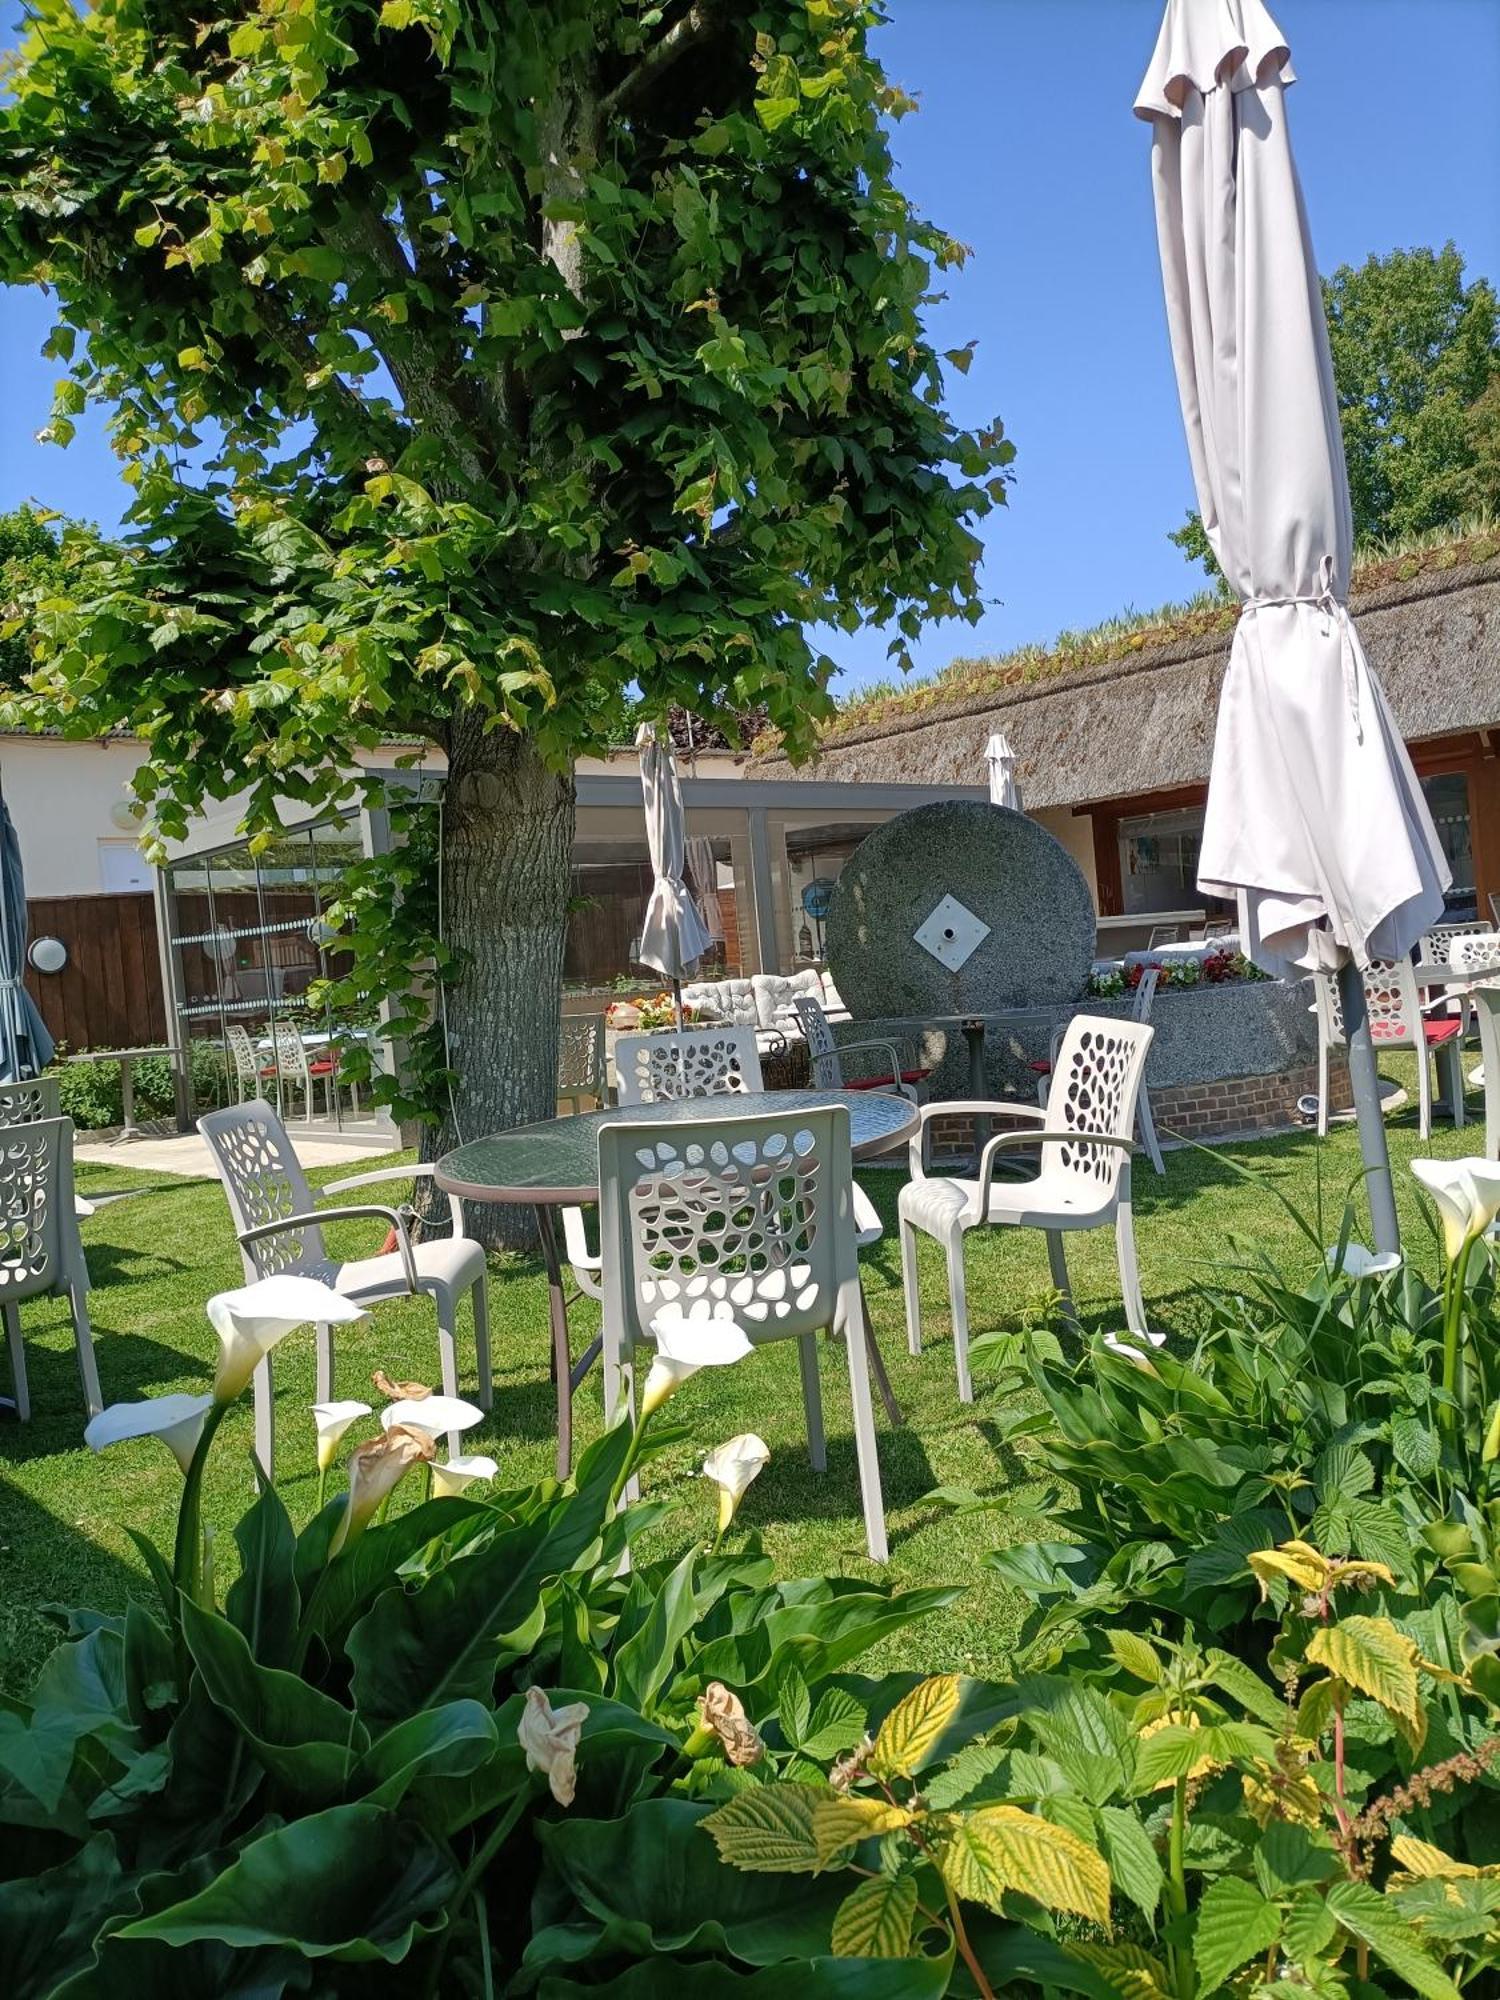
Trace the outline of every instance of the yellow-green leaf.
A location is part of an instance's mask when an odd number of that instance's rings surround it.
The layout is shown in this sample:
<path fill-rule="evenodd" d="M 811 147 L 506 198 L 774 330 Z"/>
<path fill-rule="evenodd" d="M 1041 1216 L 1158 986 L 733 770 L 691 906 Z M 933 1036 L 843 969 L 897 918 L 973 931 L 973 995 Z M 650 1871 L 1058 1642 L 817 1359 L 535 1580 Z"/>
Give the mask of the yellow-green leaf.
<path fill-rule="evenodd" d="M 833 1921 L 831 1949 L 839 1957 L 898 1958 L 910 1955 L 912 1926 L 918 1900 L 914 1877 L 903 1874 L 895 1876 L 878 1876 L 860 1883 L 839 1908 Z"/>
<path fill-rule="evenodd" d="M 913 1813 L 879 1798 L 847 1796 L 813 1791 L 811 1795 L 814 1801 L 811 1823 L 819 1867 L 827 1866 L 837 1855 L 865 1839 L 896 1830 L 912 1822 Z"/>
<path fill-rule="evenodd" d="M 1141 1946 L 1128 1943 L 1107 1945 L 1072 1943 L 1064 1947 L 1068 1956 L 1089 1966 L 1097 1975 L 1115 2000 L 1167 2000 L 1170 1992 L 1165 1971 L 1161 1964 Z"/>
<path fill-rule="evenodd" d="M 809 1786 L 780 1782 L 746 1789 L 704 1820 L 724 1862 L 746 1872 L 815 1873 L 821 1865 L 813 1824 L 814 1809 L 824 1795 Z"/>
<path fill-rule="evenodd" d="M 1478 1876 L 1481 1871 L 1471 1864 L 1463 1863 L 1451 1857 L 1437 1847 L 1409 1835 L 1395 1836 L 1391 1843 L 1391 1858 L 1413 1877 L 1470 1878 Z"/>
<path fill-rule="evenodd" d="M 936 1747 L 958 1711 L 961 1699 L 960 1679 L 955 1675 L 940 1675 L 925 1680 L 903 1697 L 882 1723 L 866 1768 L 877 1776 L 911 1775 L 918 1771 Z"/>
<path fill-rule="evenodd" d="M 1420 1704 L 1416 1644 L 1386 1619 L 1352 1616 L 1314 1632 L 1307 1645 L 1307 1660 L 1324 1666 L 1339 1679 L 1381 1704 L 1418 1742 L 1425 1731 L 1425 1721 Z"/>
<path fill-rule="evenodd" d="M 1250 1551 L 1246 1557 L 1247 1563 L 1264 1587 L 1272 1579 L 1285 1580 L 1304 1592 L 1319 1591 L 1325 1587 L 1328 1575 L 1328 1565 L 1324 1557 L 1308 1544 L 1293 1540 L 1276 1549 Z"/>
<path fill-rule="evenodd" d="M 999 1911 L 1006 1888 L 1022 1892 L 1049 1909 L 1072 1911 L 1107 1926 L 1109 1920 L 1110 1878 L 1107 1864 L 1096 1851 L 1071 1832 L 1016 1807 L 1000 1805 L 953 1817 L 943 1825 L 935 1845 L 935 1858 L 945 1880 L 957 1895 Z"/>
<path fill-rule="evenodd" d="M 1135 1678 L 1154 1686 L 1160 1683 L 1163 1671 L 1161 1660 L 1154 1647 L 1143 1637 L 1128 1630 L 1109 1631 L 1104 1635 L 1116 1662 Z"/>

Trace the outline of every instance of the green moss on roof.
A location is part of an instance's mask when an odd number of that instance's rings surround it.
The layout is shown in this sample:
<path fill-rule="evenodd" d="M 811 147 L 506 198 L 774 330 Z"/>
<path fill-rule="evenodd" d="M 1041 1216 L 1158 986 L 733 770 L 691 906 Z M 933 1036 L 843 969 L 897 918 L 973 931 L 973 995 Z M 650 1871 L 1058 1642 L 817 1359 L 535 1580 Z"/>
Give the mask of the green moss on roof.
<path fill-rule="evenodd" d="M 1239 613 L 1238 600 L 1205 590 L 1191 600 L 1144 612 L 1128 611 L 1084 631 L 1062 633 L 1050 645 L 1030 644 L 1000 655 L 957 658 L 931 677 L 876 684 L 846 698 L 820 732 L 823 741 L 973 705 L 976 699 L 1027 684 L 1232 632 Z M 1500 524 L 1482 519 L 1362 552 L 1356 557 L 1352 592 L 1364 594 L 1426 574 L 1493 560 L 1500 552 Z M 755 740 L 756 755 L 775 755 L 780 741 L 769 733 Z"/>

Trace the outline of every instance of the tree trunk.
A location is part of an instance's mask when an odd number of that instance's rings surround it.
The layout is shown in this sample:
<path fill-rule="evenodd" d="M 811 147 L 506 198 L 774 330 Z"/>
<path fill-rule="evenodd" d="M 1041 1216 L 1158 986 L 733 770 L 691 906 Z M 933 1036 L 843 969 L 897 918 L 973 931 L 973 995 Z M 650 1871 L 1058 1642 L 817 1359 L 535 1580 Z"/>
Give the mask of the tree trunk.
<path fill-rule="evenodd" d="M 527 738 L 502 729 L 484 734 L 477 719 L 462 717 L 451 724 L 442 829 L 444 939 L 461 958 L 460 976 L 447 995 L 448 1058 L 455 1077 L 452 1101 L 438 1130 L 427 1128 L 422 1151 L 426 1158 L 498 1130 L 555 1115 L 559 1017 L 575 810 L 573 778 L 547 768 Z M 522 1248 L 535 1243 L 534 1217 L 524 1206 L 468 1204 L 465 1217 L 471 1232 L 493 1247 Z"/>

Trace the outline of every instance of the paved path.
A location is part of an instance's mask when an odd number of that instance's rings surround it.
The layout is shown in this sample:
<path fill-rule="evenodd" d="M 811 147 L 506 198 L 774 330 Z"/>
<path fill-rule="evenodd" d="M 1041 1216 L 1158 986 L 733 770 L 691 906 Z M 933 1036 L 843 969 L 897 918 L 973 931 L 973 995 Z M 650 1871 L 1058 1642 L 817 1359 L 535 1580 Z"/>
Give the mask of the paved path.
<path fill-rule="evenodd" d="M 124 1141 L 74 1141 L 75 1160 L 106 1166 L 200 1178 L 217 1178 L 207 1143 L 195 1132 L 164 1137 Z M 391 1142 L 371 1131 L 355 1133 L 316 1132 L 308 1137 L 294 1127 L 290 1134 L 298 1157 L 304 1168 L 357 1164 L 364 1158 L 391 1150 Z"/>

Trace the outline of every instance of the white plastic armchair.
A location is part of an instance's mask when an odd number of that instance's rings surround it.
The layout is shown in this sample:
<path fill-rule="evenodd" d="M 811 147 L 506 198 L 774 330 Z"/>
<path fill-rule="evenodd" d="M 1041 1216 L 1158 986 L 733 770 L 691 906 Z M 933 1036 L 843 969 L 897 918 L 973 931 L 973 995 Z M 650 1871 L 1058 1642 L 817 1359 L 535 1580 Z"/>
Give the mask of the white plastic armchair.
<path fill-rule="evenodd" d="M 909 1350 L 921 1353 L 916 1236 L 923 1232 L 941 1243 L 945 1253 L 960 1400 L 972 1402 L 963 1247 L 965 1234 L 980 1226 L 1006 1225 L 1039 1228 L 1046 1232 L 1052 1277 L 1070 1317 L 1073 1311 L 1063 1240 L 1065 1232 L 1114 1224 L 1126 1326 L 1140 1339 L 1160 1344 L 1147 1330 L 1134 1244 L 1130 1175 L 1137 1099 L 1154 1030 L 1147 1024 L 1078 1014 L 1067 1026 L 1044 1108 L 977 1100 L 924 1106 L 911 1146 L 911 1179 L 900 1195 L 898 1207 Z M 982 1149 L 977 1176 L 931 1177 L 927 1170 L 925 1135 L 933 1119 L 956 1116 L 1020 1119 L 1032 1129 L 996 1135 Z M 995 1166 L 1006 1154 L 1023 1149 L 1038 1151 L 1037 1172 L 1023 1181 L 995 1182 Z"/>
<path fill-rule="evenodd" d="M 1164 1176 L 1166 1169 L 1155 1127 L 1148 1086 L 1143 1075 L 1137 1099 L 1136 1122 L 1140 1143 L 1157 1175 Z M 1149 1022 L 1161 974 L 1161 966 L 1152 964 L 1143 968 L 1134 992 L 1129 1018 L 1136 1022 Z M 1055 1030 L 1051 1039 L 1047 1067 L 1039 1079 L 1038 1090 L 1039 1101 L 1045 1104 L 1068 1023 L 1064 1023 Z"/>
<path fill-rule="evenodd" d="M 925 1081 L 925 1073 L 905 1069 L 895 1042 L 882 1037 L 840 1042 L 832 1034 L 827 1014 L 818 1001 L 799 995 L 792 1003 L 796 1018 L 809 1052 L 812 1082 L 817 1089 L 884 1089 L 918 1102 L 918 1081 Z M 869 1074 L 848 1080 L 843 1069 L 843 1057 L 854 1054 L 878 1056 L 879 1061 L 871 1065 Z"/>
<path fill-rule="evenodd" d="M 1446 992 L 1423 1004 L 1411 960 L 1374 959 L 1362 971 L 1371 1040 L 1376 1050 L 1407 1049 L 1416 1051 L 1420 1139 L 1427 1140 L 1431 1134 L 1433 1105 L 1432 1068 L 1441 1055 L 1449 1071 L 1450 1108 L 1456 1128 L 1465 1120 L 1464 1091 L 1460 1057 L 1463 1025 L 1457 1017 L 1431 1018 L 1445 1013 L 1451 998 Z"/>
<path fill-rule="evenodd" d="M 425 1293 L 433 1298 L 438 1322 L 440 1383 L 446 1396 L 459 1394 L 456 1336 L 458 1306 L 466 1294 L 472 1296 L 479 1404 L 488 1410 L 492 1394 L 485 1256 L 481 1245 L 464 1234 L 461 1202 L 448 1195 L 452 1235 L 416 1240 L 414 1211 L 401 1206 L 366 1202 L 319 1208 L 278 1113 L 262 1099 L 207 1114 L 197 1122 L 223 1183 L 248 1282 L 283 1271 L 317 1278 L 357 1304 L 368 1305 L 396 1297 Z M 395 1235 L 396 1250 L 350 1260 L 330 1257 L 321 1231 L 326 1223 L 353 1219 L 382 1220 Z M 255 1376 L 256 1454 L 269 1477 L 274 1455 L 272 1387 L 268 1359 Z M 326 1186 L 328 1194 L 432 1176 L 431 1165 L 404 1165 L 351 1176 Z M 316 1397 L 321 1402 L 333 1397 L 334 1365 L 332 1326 L 316 1327 Z M 461 1451 L 457 1434 L 449 1434 L 450 1451 Z"/>

